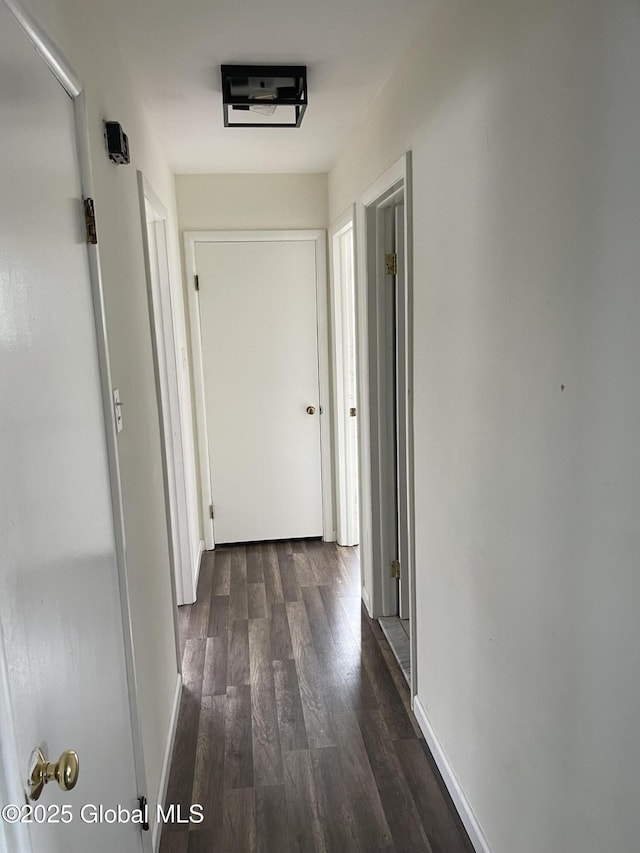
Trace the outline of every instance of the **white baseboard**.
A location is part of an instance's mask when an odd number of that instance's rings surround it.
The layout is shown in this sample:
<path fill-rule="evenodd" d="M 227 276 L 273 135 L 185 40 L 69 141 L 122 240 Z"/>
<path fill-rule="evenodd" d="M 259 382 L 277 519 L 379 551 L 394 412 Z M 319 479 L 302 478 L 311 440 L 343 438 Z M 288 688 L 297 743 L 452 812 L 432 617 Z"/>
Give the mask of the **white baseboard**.
<path fill-rule="evenodd" d="M 205 542 L 201 539 L 198 544 L 198 548 L 195 557 L 195 563 L 194 580 L 195 588 L 197 588 L 202 561 L 202 557 L 205 550 Z"/>
<path fill-rule="evenodd" d="M 368 592 L 366 588 L 362 585 L 362 599 L 364 602 L 367 612 L 371 618 L 373 618 L 372 614 L 372 610 L 370 597 Z"/>
<path fill-rule="evenodd" d="M 493 853 L 478 821 L 435 732 L 424 707 L 418 696 L 415 696 L 413 706 L 414 714 L 448 790 L 472 843 L 477 853 Z"/>
<path fill-rule="evenodd" d="M 179 711 L 182 692 L 182 678 L 179 672 L 177 678 L 172 711 L 163 761 L 160 779 L 160 783 L 158 795 L 158 804 L 164 805 L 167 792 L 171 762 L 176 735 Z M 160 844 L 162 825 L 156 820 L 154 814 L 154 819 L 152 827 L 152 850 L 157 853 Z M 150 804 L 150 811 L 156 807 L 152 804 Z"/>

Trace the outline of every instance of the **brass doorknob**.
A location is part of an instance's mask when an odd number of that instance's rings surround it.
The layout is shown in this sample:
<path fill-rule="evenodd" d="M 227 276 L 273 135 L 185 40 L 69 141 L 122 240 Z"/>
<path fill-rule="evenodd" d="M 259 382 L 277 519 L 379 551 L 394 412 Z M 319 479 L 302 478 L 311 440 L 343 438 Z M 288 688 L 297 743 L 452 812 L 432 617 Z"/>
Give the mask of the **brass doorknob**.
<path fill-rule="evenodd" d="M 314 415 L 316 411 L 315 407 L 313 406 L 308 406 L 306 410 L 307 414 L 312 415 Z"/>
<path fill-rule="evenodd" d="M 64 791 L 72 790 L 76 785 L 79 773 L 79 761 L 77 753 L 72 750 L 65 750 L 56 763 L 47 762 L 41 749 L 37 748 L 32 753 L 30 763 L 30 773 L 28 783 L 28 790 L 30 799 L 35 801 L 39 798 L 45 785 L 53 780 L 57 781 L 60 788 Z"/>

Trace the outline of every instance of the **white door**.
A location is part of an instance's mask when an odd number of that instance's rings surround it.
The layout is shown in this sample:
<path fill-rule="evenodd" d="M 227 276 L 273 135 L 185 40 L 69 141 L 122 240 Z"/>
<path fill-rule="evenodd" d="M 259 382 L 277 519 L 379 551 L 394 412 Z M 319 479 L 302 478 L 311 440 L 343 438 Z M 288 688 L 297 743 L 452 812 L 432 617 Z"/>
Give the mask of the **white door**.
<path fill-rule="evenodd" d="M 78 851 L 133 853 L 141 849 L 140 826 L 83 822 L 79 809 L 85 804 L 134 807 L 136 791 L 119 585 L 92 295 L 83 233 L 73 104 L 4 4 L 0 3 L 2 154 L 0 161 L 0 564 L 0 643 L 6 665 L 0 667 L 5 684 L 0 703 L 3 754 L 14 753 L 15 765 L 0 767 L 0 790 L 19 793 L 32 749 L 39 746 L 52 762 L 68 747 L 78 752 L 81 773 L 75 790 L 64 793 L 54 782 L 47 785 L 39 801 L 55 819 L 55 806 L 71 806 L 73 819 L 70 823 L 32 823 L 25 827 L 24 847 L 43 853 Z M 7 743 L 12 716 L 15 737 Z"/>
<path fill-rule="evenodd" d="M 336 491 L 337 505 L 337 540 L 340 545 L 351 546 L 359 544 L 359 499 L 358 476 L 357 369 L 356 336 L 354 246 L 353 222 L 350 220 L 332 236 L 333 275 L 332 288 L 333 325 L 334 347 L 333 352 L 334 368 L 335 424 L 337 475 Z"/>
<path fill-rule="evenodd" d="M 205 401 L 214 511 L 214 539 L 218 543 L 321 536 L 323 532 L 318 357 L 318 325 L 316 301 L 316 241 L 297 241 L 196 243 L 196 256 L 199 290 Z"/>

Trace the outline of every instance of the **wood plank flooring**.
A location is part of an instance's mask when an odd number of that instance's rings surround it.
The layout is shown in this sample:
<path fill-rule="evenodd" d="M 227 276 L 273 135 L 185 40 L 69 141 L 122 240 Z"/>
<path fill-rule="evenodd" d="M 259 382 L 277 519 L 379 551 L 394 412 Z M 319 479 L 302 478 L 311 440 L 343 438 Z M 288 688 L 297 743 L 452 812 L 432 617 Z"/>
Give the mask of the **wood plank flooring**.
<path fill-rule="evenodd" d="M 358 550 L 308 539 L 221 547 L 204 555 L 196 604 L 179 609 L 184 685 L 166 804 L 179 804 L 184 817 L 192 803 L 203 804 L 204 822 L 165 825 L 159 853 L 404 853 L 474 853 L 411 712 L 405 679 L 379 627 L 361 607 Z"/>

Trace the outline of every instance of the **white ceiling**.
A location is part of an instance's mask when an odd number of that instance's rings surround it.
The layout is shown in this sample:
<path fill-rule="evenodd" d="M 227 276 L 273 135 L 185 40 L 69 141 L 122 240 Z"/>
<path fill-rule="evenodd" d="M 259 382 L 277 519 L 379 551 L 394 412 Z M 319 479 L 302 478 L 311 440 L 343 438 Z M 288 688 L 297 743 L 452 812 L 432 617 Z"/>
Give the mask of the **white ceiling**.
<path fill-rule="evenodd" d="M 228 0 L 108 0 L 120 33 L 125 59 L 174 172 L 325 172 L 333 165 L 352 128 L 356 126 L 379 89 L 401 59 L 416 30 L 424 24 L 429 4 L 424 0 Z M 308 70 L 309 104 L 301 129 L 232 129 L 223 127 L 219 66 L 224 63 L 307 64 Z"/>

